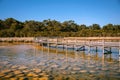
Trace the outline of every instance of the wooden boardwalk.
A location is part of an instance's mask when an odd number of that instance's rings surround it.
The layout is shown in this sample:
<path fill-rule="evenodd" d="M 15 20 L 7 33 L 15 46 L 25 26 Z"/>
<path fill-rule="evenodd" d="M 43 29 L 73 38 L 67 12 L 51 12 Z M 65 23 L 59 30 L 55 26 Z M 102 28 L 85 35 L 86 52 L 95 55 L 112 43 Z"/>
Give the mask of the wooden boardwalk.
<path fill-rule="evenodd" d="M 38 43 L 43 46 L 44 44 L 49 47 L 48 48 L 48 50 L 50 46 L 55 46 L 53 47 L 58 48 L 60 46 L 67 51 L 68 48 L 71 48 L 75 51 L 81 51 L 86 50 L 85 47 L 86 45 L 87 47 L 88 52 L 90 52 L 91 47 L 95 47 L 97 52 L 98 48 L 98 47 L 102 47 L 102 55 L 108 54 L 112 54 L 111 49 L 113 47 L 117 47 L 117 48 L 119 51 L 119 62 L 120 60 L 120 37 L 37 37 L 33 39 L 35 40 L 34 41 Z M 106 49 L 109 48 L 109 50 Z M 103 57 L 104 59 L 104 56 Z"/>
<path fill-rule="evenodd" d="M 85 45 L 90 46 L 103 46 L 104 45 L 106 47 L 119 47 L 120 45 L 120 37 L 37 37 L 33 40 L 36 42 L 49 44 L 47 43 L 51 44 L 64 45 L 72 45 L 81 46 Z"/>

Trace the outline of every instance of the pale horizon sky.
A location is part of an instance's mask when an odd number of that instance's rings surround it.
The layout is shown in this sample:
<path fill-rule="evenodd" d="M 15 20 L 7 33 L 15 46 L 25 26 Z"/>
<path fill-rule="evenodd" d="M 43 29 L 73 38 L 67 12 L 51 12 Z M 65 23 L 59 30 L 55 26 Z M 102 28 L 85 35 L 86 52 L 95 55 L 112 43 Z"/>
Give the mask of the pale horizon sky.
<path fill-rule="evenodd" d="M 56 20 L 61 22 L 70 20 L 74 20 L 75 22 L 76 23 L 80 25 L 80 24 L 84 24 L 89 26 L 90 25 L 94 24 L 98 24 L 102 26 L 110 23 L 113 24 L 120 24 L 120 0 L 0 0 L 0 19 L 5 20 L 3 19 L 11 18 L 11 17 L 16 19 L 20 21 L 33 20 L 38 21 L 42 21 L 47 19 Z"/>

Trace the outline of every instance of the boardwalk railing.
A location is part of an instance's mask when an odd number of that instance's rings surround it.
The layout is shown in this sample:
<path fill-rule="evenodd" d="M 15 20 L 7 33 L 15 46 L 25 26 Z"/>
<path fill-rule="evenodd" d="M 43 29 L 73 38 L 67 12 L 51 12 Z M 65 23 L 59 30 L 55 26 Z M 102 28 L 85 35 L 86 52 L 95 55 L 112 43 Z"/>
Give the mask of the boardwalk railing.
<path fill-rule="evenodd" d="M 104 43 L 104 46 L 108 47 L 106 46 L 119 47 L 120 45 L 120 37 L 51 37 L 53 38 L 49 37 L 37 37 L 33 40 L 35 40 L 35 42 L 43 43 L 56 44 L 72 45 L 83 45 L 98 46 L 102 46 Z"/>

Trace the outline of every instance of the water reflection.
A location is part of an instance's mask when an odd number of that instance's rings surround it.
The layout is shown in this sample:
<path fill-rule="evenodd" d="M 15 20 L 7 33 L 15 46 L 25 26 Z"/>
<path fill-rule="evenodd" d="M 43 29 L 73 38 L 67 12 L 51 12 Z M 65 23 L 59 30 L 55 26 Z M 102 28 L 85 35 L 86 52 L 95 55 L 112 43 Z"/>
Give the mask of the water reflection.
<path fill-rule="evenodd" d="M 120 79 L 120 75 L 119 77 L 120 71 L 120 63 L 113 58 L 112 54 L 99 56 L 99 50 L 95 51 L 97 52 L 92 52 L 86 53 L 86 51 L 79 51 L 79 52 L 71 50 L 67 50 L 68 47 L 66 45 L 66 49 L 62 50 L 63 49 L 57 49 L 53 48 L 53 49 L 46 47 L 41 46 L 37 43 L 38 44 L 19 44 L 15 45 L 11 44 L 5 45 L 0 47 L 0 79 L 6 79 L 13 78 L 20 79 L 20 77 L 26 78 L 27 79 L 40 78 L 44 78 L 45 80 L 49 79 L 56 80 L 61 79 L 61 80 L 65 79 L 74 80 L 79 79 L 96 80 L 100 79 L 104 80 L 109 79 Z M 110 75 L 112 76 L 109 76 Z"/>

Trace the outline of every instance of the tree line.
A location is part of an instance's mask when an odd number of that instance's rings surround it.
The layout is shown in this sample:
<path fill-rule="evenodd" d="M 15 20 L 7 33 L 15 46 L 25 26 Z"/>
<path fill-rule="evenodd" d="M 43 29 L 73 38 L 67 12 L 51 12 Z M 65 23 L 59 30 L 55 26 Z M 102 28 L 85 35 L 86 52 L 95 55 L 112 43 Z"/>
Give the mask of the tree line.
<path fill-rule="evenodd" d="M 17 20 L 13 18 L 8 18 L 4 20 L 0 20 L 0 37 L 30 37 L 45 36 L 49 36 L 49 37 L 53 36 L 70 37 L 120 37 L 120 25 L 107 24 L 103 26 L 101 26 L 98 24 L 93 24 L 89 26 L 87 26 L 84 24 L 81 25 L 77 24 L 72 20 L 65 21 L 61 23 L 61 22 L 54 20 L 49 20 L 51 19 L 45 20 L 41 21 L 43 22 L 31 20 L 23 22 Z"/>

